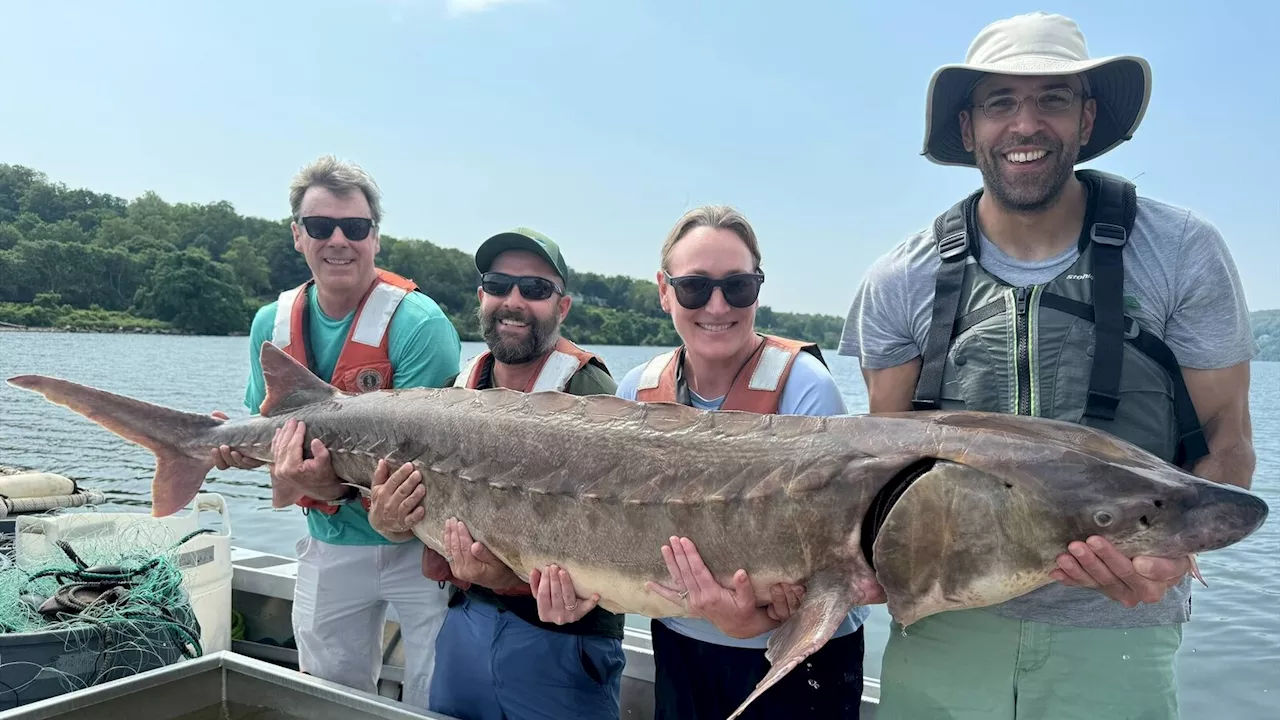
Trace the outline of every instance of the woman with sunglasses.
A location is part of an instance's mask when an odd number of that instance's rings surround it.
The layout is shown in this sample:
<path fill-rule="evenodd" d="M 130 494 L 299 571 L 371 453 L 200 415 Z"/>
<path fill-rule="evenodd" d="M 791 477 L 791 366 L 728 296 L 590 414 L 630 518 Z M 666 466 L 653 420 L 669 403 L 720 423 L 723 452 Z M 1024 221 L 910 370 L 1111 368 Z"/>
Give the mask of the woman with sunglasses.
<path fill-rule="evenodd" d="M 657 278 L 663 310 L 670 314 L 682 345 L 629 372 L 619 385 L 617 396 L 646 402 L 673 401 L 706 410 L 744 410 L 766 414 L 845 415 L 843 398 L 815 345 L 756 332 L 754 327 L 759 291 L 764 279 L 756 234 L 746 219 L 732 207 L 710 206 L 691 210 L 678 221 L 663 245 Z M 660 548 L 672 579 L 668 586 L 651 585 L 652 590 L 690 609 L 697 618 L 668 618 L 652 621 L 657 720 L 728 717 L 771 668 L 764 652 L 771 632 L 797 608 L 804 591 L 801 586 L 775 586 L 770 607 L 757 607 L 747 573 L 739 569 L 730 588 L 720 585 L 703 564 L 694 545 L 685 538 L 672 538 L 672 544 Z M 858 718 L 862 690 L 863 638 L 861 626 L 869 613 L 866 608 L 855 608 L 828 643 L 747 708 L 743 718 L 811 717 Z"/>

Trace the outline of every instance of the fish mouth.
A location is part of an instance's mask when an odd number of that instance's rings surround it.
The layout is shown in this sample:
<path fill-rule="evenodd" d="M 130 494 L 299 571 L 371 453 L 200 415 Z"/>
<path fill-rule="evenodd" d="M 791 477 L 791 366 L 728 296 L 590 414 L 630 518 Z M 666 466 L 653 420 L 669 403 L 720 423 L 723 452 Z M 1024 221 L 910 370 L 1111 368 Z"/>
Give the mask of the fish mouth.
<path fill-rule="evenodd" d="M 924 457 L 912 463 L 901 470 L 881 488 L 873 499 L 862 522 L 860 547 L 869 566 L 875 571 L 874 554 L 873 550 L 875 541 L 882 526 L 899 499 L 914 482 L 932 470 L 940 460 L 933 457 Z"/>

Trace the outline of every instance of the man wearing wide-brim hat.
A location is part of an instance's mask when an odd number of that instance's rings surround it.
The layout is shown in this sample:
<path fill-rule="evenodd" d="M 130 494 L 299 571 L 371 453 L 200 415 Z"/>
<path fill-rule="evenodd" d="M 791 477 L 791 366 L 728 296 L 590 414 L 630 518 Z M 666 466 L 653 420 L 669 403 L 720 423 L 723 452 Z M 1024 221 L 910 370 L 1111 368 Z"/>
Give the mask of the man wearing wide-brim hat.
<path fill-rule="evenodd" d="M 1133 138 L 1148 106 L 1152 83 L 1148 62 L 1132 55 L 1089 59 L 1083 36 L 1073 20 L 1038 12 L 995 22 L 978 33 L 964 63 L 939 68 L 929 86 L 923 154 L 937 164 L 978 168 L 983 188 L 947 209 L 871 266 L 851 305 L 839 352 L 859 357 L 873 412 L 943 408 L 1039 415 L 1101 428 L 1210 480 L 1249 487 L 1254 467 L 1247 403 L 1248 363 L 1256 351 L 1239 276 L 1220 234 L 1210 223 L 1186 210 L 1139 196 L 1131 183 L 1113 175 L 1075 168 Z M 1140 718 L 1154 720 L 1178 717 L 1174 660 L 1189 613 L 1191 558 L 1124 557 L 1106 537 L 1134 536 L 1159 522 L 1164 508 L 1135 499 L 1132 506 L 1087 508 L 1083 526 L 1062 530 L 1065 548 L 1022 587 L 996 591 L 975 568 L 1028 564 L 1016 544 L 993 542 L 968 571 L 950 564 L 948 598 L 975 594 L 992 604 L 981 609 L 941 612 L 890 633 L 882 668 L 880 718 L 922 720 L 966 718 Z"/>

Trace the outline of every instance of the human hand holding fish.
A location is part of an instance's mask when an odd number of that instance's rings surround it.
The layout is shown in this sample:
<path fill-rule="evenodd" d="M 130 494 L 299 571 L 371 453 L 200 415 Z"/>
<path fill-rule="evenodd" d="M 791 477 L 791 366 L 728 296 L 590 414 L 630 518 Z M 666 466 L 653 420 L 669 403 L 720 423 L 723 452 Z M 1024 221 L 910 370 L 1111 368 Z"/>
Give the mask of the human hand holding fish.
<path fill-rule="evenodd" d="M 671 537 L 669 544 L 662 546 L 661 551 L 674 587 L 648 581 L 645 587 L 678 605 L 686 605 L 693 615 L 706 619 L 727 635 L 737 638 L 751 638 L 777 628 L 781 624 L 780 615 L 790 616 L 791 607 L 786 601 L 786 593 L 803 592 L 803 586 L 794 586 L 781 593 L 782 605 L 773 602 L 767 609 L 757 606 L 753 587 L 746 569 L 738 569 L 733 577 L 733 587 L 726 587 L 719 582 L 706 566 L 692 541 L 688 538 Z M 779 597 L 776 586 L 770 590 L 776 601 Z"/>
<path fill-rule="evenodd" d="M 248 470 L 258 468 L 266 463 L 262 461 L 246 457 L 237 451 L 224 444 L 213 449 L 212 454 L 215 467 L 221 470 L 226 470 L 231 468 L 244 469 Z M 228 416 L 220 411 L 213 411 L 211 415 L 222 420 L 229 420 Z"/>
<path fill-rule="evenodd" d="M 283 425 L 275 430 L 271 444 L 273 460 L 271 472 L 273 479 L 306 489 L 308 494 L 321 500 L 335 500 L 344 496 L 348 491 L 334 471 L 328 450 L 319 438 L 312 439 L 310 446 L 312 457 L 303 459 L 303 450 L 306 433 L 306 424 L 294 418 L 289 418 Z"/>
<path fill-rule="evenodd" d="M 593 594 L 590 598 L 582 599 L 577 596 L 571 577 L 565 569 L 553 564 L 541 570 L 535 568 L 530 571 L 530 586 L 536 599 L 540 620 L 561 625 L 578 621 L 584 617 L 596 607 L 600 599 L 600 594 Z"/>
<path fill-rule="evenodd" d="M 368 515 L 371 526 L 381 535 L 394 542 L 403 542 L 414 538 L 411 528 L 425 518 L 425 508 L 420 504 L 425 495 L 425 487 L 421 481 L 421 474 L 412 463 L 404 463 L 392 474 L 388 460 L 382 458 L 378 464 L 371 481 L 370 509 Z"/>
<path fill-rule="evenodd" d="M 1141 603 L 1156 603 L 1190 571 L 1205 586 L 1192 557 L 1166 558 L 1140 556 L 1129 559 L 1104 537 L 1092 536 L 1085 542 L 1073 542 L 1068 545 L 1069 554 L 1065 553 L 1057 558 L 1059 568 L 1051 572 L 1051 578 L 1069 586 L 1096 589 L 1130 609 Z"/>
<path fill-rule="evenodd" d="M 483 544 L 473 540 L 465 524 L 456 518 L 451 518 L 445 521 L 444 537 L 445 557 L 448 561 L 453 576 L 461 580 L 483 586 L 496 591 L 527 585 L 516 574 L 500 560 Z"/>

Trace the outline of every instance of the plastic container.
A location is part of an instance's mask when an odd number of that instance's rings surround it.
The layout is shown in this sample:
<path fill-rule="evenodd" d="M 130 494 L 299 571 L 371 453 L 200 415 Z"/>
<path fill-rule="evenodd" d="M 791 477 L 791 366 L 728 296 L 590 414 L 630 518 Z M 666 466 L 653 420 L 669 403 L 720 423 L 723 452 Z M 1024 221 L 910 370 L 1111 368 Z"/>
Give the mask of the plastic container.
<path fill-rule="evenodd" d="M 20 706 L 171 665 L 185 659 L 181 651 L 186 639 L 171 631 L 153 630 L 140 639 L 135 634 L 125 635 L 117 627 L 101 631 L 91 625 L 72 629 L 23 633 L 0 634 L 0 712 Z M 189 623 L 190 609 L 186 605 L 172 609 L 179 618 Z"/>
<path fill-rule="evenodd" d="M 54 543 L 65 539 L 74 549 L 77 539 L 90 538 L 97 540 L 108 534 L 114 534 L 123 542 L 139 537 L 168 546 L 201 528 L 201 513 L 216 512 L 221 520 L 215 531 L 193 537 L 179 548 L 178 563 L 183 572 L 183 585 L 201 629 L 202 652 L 206 654 L 231 649 L 231 589 L 233 569 L 231 559 L 231 524 L 228 507 L 223 497 L 215 493 L 201 493 L 179 513 L 163 518 L 156 518 L 141 512 L 115 511 L 64 512 L 18 518 L 15 528 L 14 559 L 20 566 L 56 551 Z"/>

